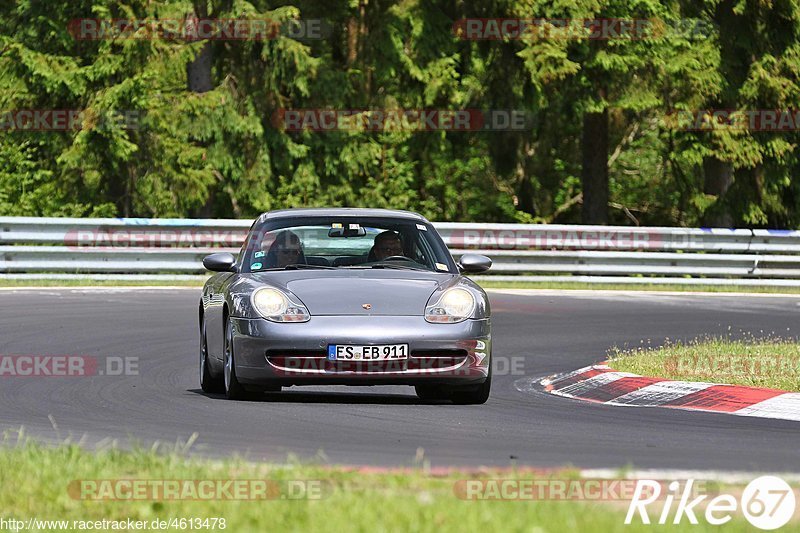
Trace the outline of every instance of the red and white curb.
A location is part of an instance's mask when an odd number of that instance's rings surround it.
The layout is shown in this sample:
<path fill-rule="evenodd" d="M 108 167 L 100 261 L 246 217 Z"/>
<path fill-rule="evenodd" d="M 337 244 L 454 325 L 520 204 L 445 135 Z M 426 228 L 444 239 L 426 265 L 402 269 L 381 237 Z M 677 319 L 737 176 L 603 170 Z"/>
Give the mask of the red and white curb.
<path fill-rule="evenodd" d="M 566 397 L 618 406 L 659 407 L 726 413 L 735 415 L 800 421 L 800 393 L 793 393 L 780 390 L 700 382 L 673 381 L 657 378 L 645 377 L 630 373 L 616 371 L 604 364 L 598 364 L 567 373 L 551 376 L 540 381 L 548 393 Z"/>

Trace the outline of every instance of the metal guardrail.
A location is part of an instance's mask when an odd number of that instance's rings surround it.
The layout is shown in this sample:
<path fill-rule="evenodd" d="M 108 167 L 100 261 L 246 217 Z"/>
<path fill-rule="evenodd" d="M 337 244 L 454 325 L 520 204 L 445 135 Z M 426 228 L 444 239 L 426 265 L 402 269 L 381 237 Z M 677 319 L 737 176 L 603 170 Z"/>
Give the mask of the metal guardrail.
<path fill-rule="evenodd" d="M 709 229 L 686 228 L 459 223 L 434 223 L 456 258 L 470 250 L 491 256 L 495 264 L 486 279 L 532 281 L 632 282 L 723 284 L 800 285 L 800 231 L 787 230 Z M 119 276 L 138 276 L 144 279 L 174 279 L 203 274 L 202 257 L 217 251 L 238 252 L 252 220 L 146 219 L 101 219 L 0 217 L 0 277 L 87 277 L 112 279 Z"/>

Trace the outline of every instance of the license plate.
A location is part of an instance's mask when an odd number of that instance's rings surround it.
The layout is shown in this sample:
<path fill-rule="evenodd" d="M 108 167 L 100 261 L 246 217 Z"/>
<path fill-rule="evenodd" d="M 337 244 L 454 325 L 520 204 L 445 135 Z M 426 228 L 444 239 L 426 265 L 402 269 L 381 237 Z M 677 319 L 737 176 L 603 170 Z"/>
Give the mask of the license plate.
<path fill-rule="evenodd" d="M 393 360 L 403 360 L 408 359 L 408 344 L 396 344 L 394 345 L 328 345 L 328 360 L 335 361 L 370 361 Z"/>

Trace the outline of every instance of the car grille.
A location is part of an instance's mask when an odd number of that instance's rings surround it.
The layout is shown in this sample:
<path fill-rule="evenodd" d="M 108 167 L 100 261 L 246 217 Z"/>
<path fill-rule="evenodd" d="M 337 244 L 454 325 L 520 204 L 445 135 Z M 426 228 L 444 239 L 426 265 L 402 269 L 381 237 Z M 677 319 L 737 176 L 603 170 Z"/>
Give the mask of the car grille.
<path fill-rule="evenodd" d="M 437 350 L 411 350 L 411 357 L 408 362 L 408 369 L 437 369 L 446 368 L 462 364 L 468 358 L 468 352 L 463 349 L 439 349 Z"/>
<path fill-rule="evenodd" d="M 412 350 L 410 359 L 401 361 L 327 361 L 327 350 L 267 350 L 266 357 L 270 364 L 280 369 L 288 371 L 314 371 L 341 372 L 379 373 L 405 371 L 410 370 L 437 370 L 461 365 L 468 358 L 468 352 L 463 349 L 438 349 L 436 350 Z"/>

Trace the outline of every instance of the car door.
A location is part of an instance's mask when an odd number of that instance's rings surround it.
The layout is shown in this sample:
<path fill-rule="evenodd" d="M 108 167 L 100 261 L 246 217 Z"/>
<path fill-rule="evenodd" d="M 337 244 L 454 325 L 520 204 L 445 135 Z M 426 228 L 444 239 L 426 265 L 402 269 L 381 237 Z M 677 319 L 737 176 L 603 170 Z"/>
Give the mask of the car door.
<path fill-rule="evenodd" d="M 212 277 L 206 285 L 204 289 L 203 299 L 204 307 L 204 317 L 206 324 L 206 334 L 208 353 L 209 357 L 221 363 L 223 357 L 224 341 L 224 330 L 225 326 L 223 316 L 223 312 L 225 300 L 225 291 L 232 277 L 238 275 L 233 273 L 219 273 Z"/>

